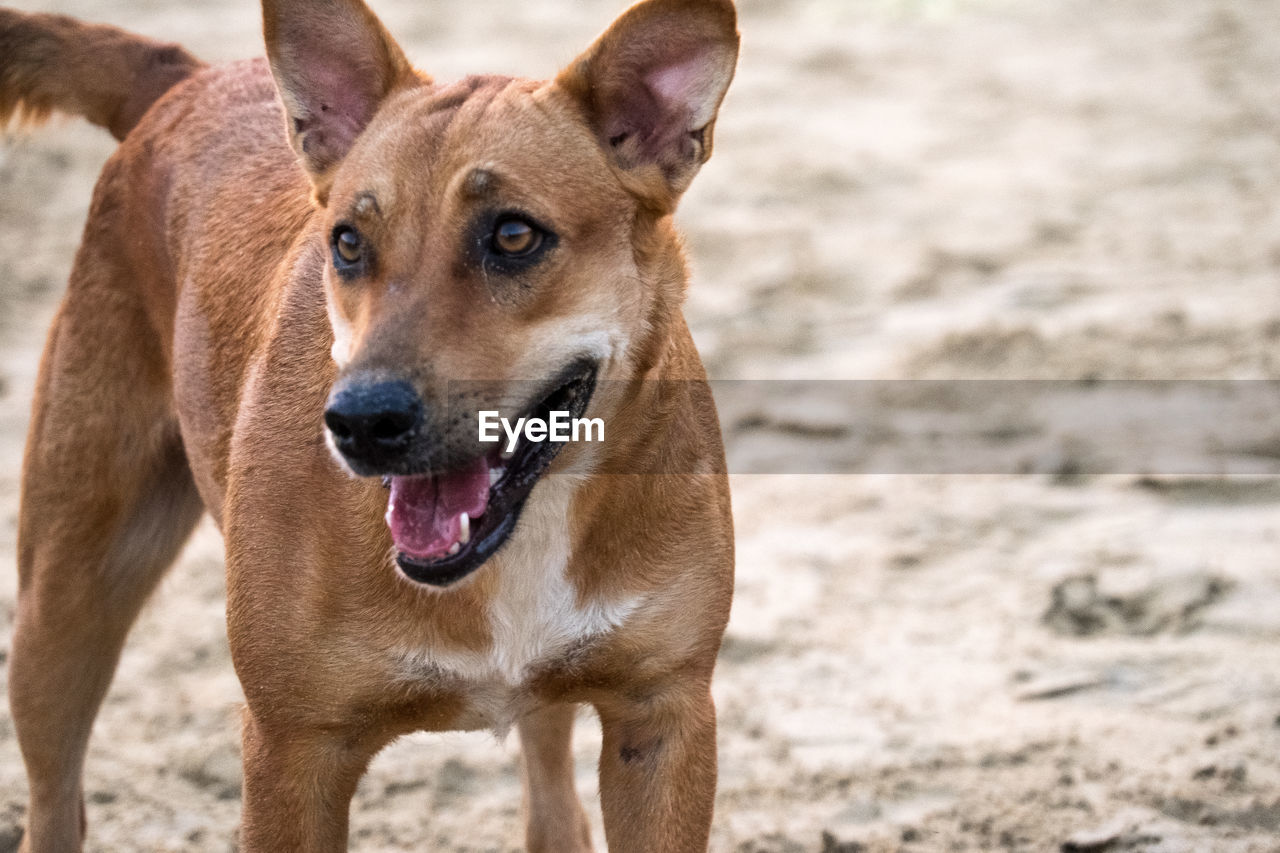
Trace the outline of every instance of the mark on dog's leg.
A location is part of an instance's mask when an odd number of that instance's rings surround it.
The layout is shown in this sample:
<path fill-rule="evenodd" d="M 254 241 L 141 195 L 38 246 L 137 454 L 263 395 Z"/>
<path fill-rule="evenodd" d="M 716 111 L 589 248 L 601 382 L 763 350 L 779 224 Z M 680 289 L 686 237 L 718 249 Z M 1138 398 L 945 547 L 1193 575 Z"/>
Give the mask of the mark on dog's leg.
<path fill-rule="evenodd" d="M 656 738 L 646 743 L 628 742 L 623 744 L 619 749 L 619 757 L 624 764 L 631 765 L 649 759 L 662 748 L 662 738 Z"/>

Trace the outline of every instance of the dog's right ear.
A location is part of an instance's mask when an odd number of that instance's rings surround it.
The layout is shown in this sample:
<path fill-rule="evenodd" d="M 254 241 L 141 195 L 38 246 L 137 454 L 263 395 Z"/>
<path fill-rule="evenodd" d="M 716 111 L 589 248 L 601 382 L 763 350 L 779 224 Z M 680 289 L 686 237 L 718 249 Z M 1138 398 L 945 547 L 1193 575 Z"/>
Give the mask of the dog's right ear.
<path fill-rule="evenodd" d="M 263 0 L 264 34 L 270 66 L 286 112 L 289 139 L 313 185 L 318 202 L 325 203 L 335 169 L 376 112 L 382 101 L 394 90 L 428 81 L 413 70 L 401 49 L 362 0 Z"/>

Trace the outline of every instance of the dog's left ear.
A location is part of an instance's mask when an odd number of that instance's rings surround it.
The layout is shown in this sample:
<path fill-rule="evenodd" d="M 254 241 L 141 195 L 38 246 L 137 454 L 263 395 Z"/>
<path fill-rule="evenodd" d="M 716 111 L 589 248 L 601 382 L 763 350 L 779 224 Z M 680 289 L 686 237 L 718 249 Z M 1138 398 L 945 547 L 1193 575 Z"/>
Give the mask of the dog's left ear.
<path fill-rule="evenodd" d="M 317 199 L 324 204 L 336 167 L 349 151 L 388 94 L 399 88 L 422 83 L 426 79 L 416 74 L 397 43 L 362 0 L 263 0 L 264 34 L 270 64 L 287 116 L 289 139 L 312 183 Z"/>
<path fill-rule="evenodd" d="M 731 0 L 647 0 L 631 8 L 609 28 L 589 50 L 562 72 L 556 82 L 581 104 L 588 121 L 606 152 L 620 169 L 629 188 L 657 208 L 669 213 L 711 153 L 713 131 L 717 113 L 734 75 L 739 47 L 735 8 Z"/>

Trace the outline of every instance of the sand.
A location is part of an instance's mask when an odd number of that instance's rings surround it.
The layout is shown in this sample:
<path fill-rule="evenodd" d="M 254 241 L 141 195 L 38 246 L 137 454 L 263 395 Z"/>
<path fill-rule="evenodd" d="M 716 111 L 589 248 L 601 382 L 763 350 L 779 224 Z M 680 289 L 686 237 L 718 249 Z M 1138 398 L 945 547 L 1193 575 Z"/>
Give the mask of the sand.
<path fill-rule="evenodd" d="M 711 373 L 725 379 L 1280 378 L 1280 4 L 1258 0 L 741 0 L 744 56 L 718 130 L 716 154 L 679 211 L 696 269 L 687 312 Z M 1276 479 L 1204 476 L 921 475 L 906 472 L 857 476 L 735 475 L 739 590 L 716 679 L 722 768 L 712 849 L 724 853 L 876 851 L 1276 851 L 1280 842 L 1280 484 Z M 226 649 L 220 540 L 203 526 L 136 626 L 97 724 L 85 774 L 91 851 L 231 851 L 239 806 L 238 689 Z M 38 351 L 70 266 L 96 173 L 113 145 L 105 133 L 68 120 L 0 145 L 0 661 L 11 636 L 19 461 Z M 510 851 L 521 847 L 518 741 L 483 735 L 421 735 L 397 743 L 376 759 L 353 804 L 352 850 Z M 568 61 L 621 9 L 618 0 L 380 0 L 374 5 L 419 65 L 444 78 L 480 70 L 546 76 Z M 180 41 L 207 59 L 231 59 L 260 53 L 256 5 L 248 0 L 19 0 L 18 7 L 61 11 Z M 0 852 L 16 848 L 26 785 L 8 714 L 0 711 Z M 576 737 L 578 779 L 603 849 L 594 775 L 599 726 L 584 710 Z M 735 420 L 724 424 L 731 449 L 760 430 Z"/>

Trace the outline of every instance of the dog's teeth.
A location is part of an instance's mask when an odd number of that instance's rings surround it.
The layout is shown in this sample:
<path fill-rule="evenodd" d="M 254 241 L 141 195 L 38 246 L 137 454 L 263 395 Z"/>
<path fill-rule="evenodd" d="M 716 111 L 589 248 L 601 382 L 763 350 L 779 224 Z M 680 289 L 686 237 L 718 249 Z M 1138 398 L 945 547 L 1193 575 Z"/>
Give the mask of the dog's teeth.
<path fill-rule="evenodd" d="M 501 479 L 504 469 L 500 468 L 489 468 L 489 483 L 490 487 L 494 486 Z"/>
<path fill-rule="evenodd" d="M 471 532 L 470 517 L 468 513 L 463 512 L 460 517 L 461 526 L 459 542 L 460 545 L 465 545 L 469 543 L 471 536 Z"/>
<path fill-rule="evenodd" d="M 461 543 L 454 543 L 447 553 L 447 556 L 455 556 L 460 552 L 461 548 Z"/>

